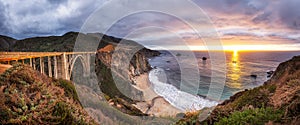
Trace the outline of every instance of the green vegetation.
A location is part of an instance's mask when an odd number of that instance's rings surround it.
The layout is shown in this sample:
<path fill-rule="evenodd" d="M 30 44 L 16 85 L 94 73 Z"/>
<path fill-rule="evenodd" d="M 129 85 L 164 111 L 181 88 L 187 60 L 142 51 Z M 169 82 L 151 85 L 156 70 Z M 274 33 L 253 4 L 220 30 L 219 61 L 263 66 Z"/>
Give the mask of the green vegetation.
<path fill-rule="evenodd" d="M 118 109 L 124 113 L 136 116 L 142 116 L 147 115 L 143 113 L 135 107 L 131 105 L 135 102 L 134 101 L 121 93 L 117 87 L 111 73 L 111 69 L 106 66 L 103 62 L 99 61 L 98 60 L 96 70 L 98 78 L 99 76 L 100 83 L 99 85 L 101 90 L 104 94 L 105 99 L 108 101 L 110 100 L 114 102 L 114 104 L 118 104 L 122 105 L 122 109 Z M 122 79 L 122 81 L 127 81 L 123 79 Z"/>
<path fill-rule="evenodd" d="M 269 94 L 274 93 L 276 89 L 276 86 L 274 85 L 264 85 L 266 86 L 261 86 L 248 91 L 244 91 L 243 94 L 231 103 L 231 108 L 234 109 L 239 110 L 246 106 L 253 105 L 251 106 L 256 107 L 261 108 L 261 107 L 269 105 L 268 103 L 269 101 Z"/>
<path fill-rule="evenodd" d="M 233 112 L 230 116 L 222 118 L 221 118 L 219 122 L 215 123 L 215 125 L 243 125 L 247 124 L 252 125 L 263 125 L 268 122 L 271 121 L 276 122 L 280 121 L 282 116 L 283 116 L 283 111 L 279 110 L 276 110 L 270 107 L 266 107 L 268 108 L 262 108 L 248 109 L 240 112 L 240 111 Z"/>
<path fill-rule="evenodd" d="M 77 95 L 75 87 L 72 82 L 62 79 L 58 79 L 57 81 L 55 78 L 54 82 L 55 81 L 54 83 L 58 86 L 64 89 L 65 96 L 70 97 L 68 98 L 72 98 L 79 102 L 80 101 L 78 95 Z"/>
<path fill-rule="evenodd" d="M 96 69 L 97 76 L 100 77 L 100 85 L 101 91 L 111 98 L 120 97 L 126 99 L 126 101 L 132 101 L 132 100 L 128 98 L 120 92 L 116 85 L 115 84 L 111 73 L 111 69 L 106 66 L 105 64 L 100 61 L 98 61 Z"/>

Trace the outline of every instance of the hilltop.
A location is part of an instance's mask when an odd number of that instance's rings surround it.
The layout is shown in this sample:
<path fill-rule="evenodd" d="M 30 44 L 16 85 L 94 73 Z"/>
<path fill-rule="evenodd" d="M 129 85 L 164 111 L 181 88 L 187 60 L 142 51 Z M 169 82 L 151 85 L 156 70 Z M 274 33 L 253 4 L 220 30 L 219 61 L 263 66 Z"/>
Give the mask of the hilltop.
<path fill-rule="evenodd" d="M 13 38 L 6 36 L 0 35 L 0 51 L 9 51 L 11 46 L 13 46 L 17 40 Z"/>
<path fill-rule="evenodd" d="M 87 33 L 87 34 L 76 32 L 70 32 L 66 33 L 61 36 L 51 36 L 37 37 L 27 38 L 19 40 L 6 36 L 1 36 L 0 34 L 0 51 L 12 51 L 33 52 L 72 52 L 76 43 L 76 40 L 84 40 L 86 44 L 91 43 L 95 43 L 97 44 L 100 40 L 99 48 L 101 48 L 109 44 L 116 44 L 120 41 L 122 40 L 122 39 L 107 35 L 100 33 Z M 135 41 L 125 40 L 128 41 L 133 42 Z M 100 39 L 101 37 L 102 37 L 101 42 Z"/>

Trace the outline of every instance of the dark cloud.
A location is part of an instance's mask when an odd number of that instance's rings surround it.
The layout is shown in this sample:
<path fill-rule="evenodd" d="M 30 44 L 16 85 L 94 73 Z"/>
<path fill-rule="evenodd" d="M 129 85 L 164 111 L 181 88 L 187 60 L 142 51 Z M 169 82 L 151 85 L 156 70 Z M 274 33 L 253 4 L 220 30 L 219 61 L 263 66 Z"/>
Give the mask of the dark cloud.
<path fill-rule="evenodd" d="M 0 8 L 1 20 L 1 29 L 0 34 L 5 35 L 9 35 L 19 39 L 28 37 L 46 35 L 59 35 L 69 31 L 78 31 L 85 20 L 99 5 L 103 4 L 104 0 L 88 0 L 82 1 L 62 0 L 64 1 L 56 0 L 39 0 L 25 1 L 9 0 L 11 1 L 0 0 L 0 5 L 4 6 Z M 2 30 L 6 28 L 8 30 Z"/>
<path fill-rule="evenodd" d="M 198 6 L 204 10 L 212 20 L 218 30 L 224 37 L 229 36 L 249 36 L 258 38 L 269 37 L 280 38 L 299 42 L 300 36 L 299 37 L 300 21 L 300 0 L 283 0 L 279 1 L 261 0 L 193 0 Z M 97 8 L 104 4 L 105 0 L 84 0 L 80 1 L 70 0 L 36 0 L 28 1 L 6 0 L 0 0 L 0 34 L 12 36 L 16 38 L 23 38 L 44 35 L 60 35 L 70 31 L 79 31 L 82 25 L 92 12 Z M 122 37 L 140 27 L 151 26 L 168 26 L 172 24 L 173 28 L 181 32 L 185 32 L 183 38 L 190 39 L 194 38 L 185 28 L 182 24 L 178 23 L 174 17 L 167 17 L 157 14 L 141 13 L 135 15 L 129 16 L 119 21 L 110 29 L 109 34 Z M 198 20 L 193 17 L 193 13 L 201 13 L 199 12 L 189 12 L 189 8 L 185 8 L 182 5 L 182 8 L 174 8 L 174 10 L 178 10 L 178 13 L 186 13 L 190 20 L 199 21 L 199 25 L 202 20 Z M 154 35 L 156 40 L 160 37 L 168 37 L 167 33 L 158 33 Z M 130 5 L 125 1 L 121 1 L 114 7 L 123 7 L 126 5 Z M 119 13 L 115 11 L 116 9 L 112 8 L 108 13 L 112 15 Z M 142 4 L 138 6 L 154 6 Z M 235 27 L 245 27 L 242 30 Z M 106 17 L 102 17 L 97 20 L 101 21 L 101 18 L 108 18 Z M 171 3 L 165 6 L 172 6 Z M 133 6 L 126 8 L 135 8 Z M 226 30 L 221 30 L 226 28 Z"/>
<path fill-rule="evenodd" d="M 65 3 L 69 0 L 46 0 L 51 4 L 57 5 Z"/>
<path fill-rule="evenodd" d="M 299 4 L 300 6 L 300 1 L 298 0 L 283 0 L 279 5 L 279 17 L 282 22 L 287 26 L 290 28 L 296 29 L 300 29 L 300 9 Z"/>
<path fill-rule="evenodd" d="M 208 0 L 193 0 L 195 3 L 205 10 L 208 10 L 208 13 L 214 13 L 212 12 L 231 14 L 243 14 L 251 15 L 266 8 L 268 4 L 267 0 L 212 0 L 214 1 Z"/>
<path fill-rule="evenodd" d="M 8 32 L 8 30 L 6 26 L 5 25 L 5 20 L 4 22 L 5 18 L 4 10 L 4 6 L 1 2 L 0 5 L 0 26 L 1 32 Z"/>

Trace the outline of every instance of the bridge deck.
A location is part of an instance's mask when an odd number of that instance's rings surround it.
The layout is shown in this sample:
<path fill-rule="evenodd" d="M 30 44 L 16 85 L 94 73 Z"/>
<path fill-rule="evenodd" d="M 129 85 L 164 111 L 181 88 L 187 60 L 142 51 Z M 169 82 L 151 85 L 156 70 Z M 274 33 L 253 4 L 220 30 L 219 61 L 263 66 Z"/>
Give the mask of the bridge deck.
<path fill-rule="evenodd" d="M 58 56 L 64 54 L 68 55 L 81 54 L 96 54 L 96 52 L 0 52 L 0 62 L 11 61 L 15 60 L 19 60 L 33 58 L 43 57 L 50 56 Z"/>

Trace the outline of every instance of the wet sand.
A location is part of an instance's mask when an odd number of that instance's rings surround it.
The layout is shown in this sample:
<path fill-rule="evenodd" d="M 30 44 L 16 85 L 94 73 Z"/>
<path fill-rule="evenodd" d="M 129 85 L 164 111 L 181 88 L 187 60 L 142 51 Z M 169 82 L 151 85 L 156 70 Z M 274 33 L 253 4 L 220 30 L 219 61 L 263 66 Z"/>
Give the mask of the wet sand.
<path fill-rule="evenodd" d="M 134 106 L 141 110 L 143 112 L 151 115 L 158 116 L 174 116 L 177 114 L 183 112 L 173 106 L 162 97 L 156 94 L 152 89 L 150 85 L 152 85 L 151 84 L 148 78 L 148 74 L 146 73 L 136 77 L 136 83 L 135 87 L 143 92 L 143 97 L 145 101 L 146 102 L 139 102 L 135 105 Z"/>

